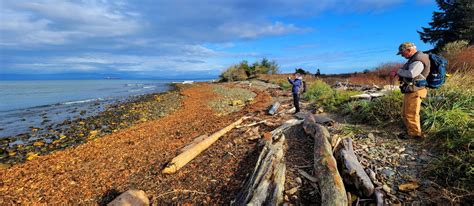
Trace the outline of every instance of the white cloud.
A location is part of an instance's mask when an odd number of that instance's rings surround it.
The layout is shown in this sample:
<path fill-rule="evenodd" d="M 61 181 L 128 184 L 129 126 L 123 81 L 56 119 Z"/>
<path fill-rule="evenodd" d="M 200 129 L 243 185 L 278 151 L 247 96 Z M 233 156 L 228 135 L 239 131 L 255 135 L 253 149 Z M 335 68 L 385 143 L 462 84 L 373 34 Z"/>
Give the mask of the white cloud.
<path fill-rule="evenodd" d="M 129 35 L 139 31 L 141 27 L 136 14 L 132 15 L 121 11 L 116 6 L 95 1 L 75 2 L 56 0 L 29 2 L 17 1 L 5 1 L 0 8 L 1 17 L 0 26 L 1 35 L 0 44 L 14 46 L 21 45 L 58 44 L 70 43 L 74 41 L 94 37 L 111 37 Z"/>
<path fill-rule="evenodd" d="M 382 11 L 401 2 L 401 0 L 292 0 L 264 0 L 260 1 L 246 0 L 231 1 L 209 0 L 198 1 L 190 0 L 173 1 L 165 0 L 124 1 L 120 0 L 111 1 L 107 0 L 42 0 L 30 1 L 0 0 L 0 49 L 13 56 L 1 56 L 6 59 L 15 59 L 16 51 L 29 51 L 28 55 L 17 58 L 20 63 L 9 60 L 8 64 L 1 62 L 1 68 L 16 69 L 35 69 L 39 71 L 99 71 L 103 70 L 148 72 L 159 71 L 203 71 L 211 69 L 222 69 L 227 63 L 224 59 L 258 58 L 263 55 L 251 50 L 245 51 L 223 52 L 223 50 L 235 47 L 237 42 L 257 39 L 266 37 L 311 32 L 316 29 L 299 25 L 294 19 L 315 16 L 324 11 L 331 10 L 342 12 Z M 311 58 L 339 58 L 334 53 Z M 45 55 L 44 59 L 35 57 L 35 53 Z M 214 45 L 213 49 L 204 45 Z"/>
<path fill-rule="evenodd" d="M 273 24 L 264 25 L 251 23 L 232 23 L 220 26 L 217 30 L 240 38 L 256 38 L 264 36 L 271 36 L 288 34 L 293 33 L 300 33 L 312 30 L 308 28 L 307 29 L 299 28 L 292 24 L 287 25 L 281 22 L 277 22 Z"/>

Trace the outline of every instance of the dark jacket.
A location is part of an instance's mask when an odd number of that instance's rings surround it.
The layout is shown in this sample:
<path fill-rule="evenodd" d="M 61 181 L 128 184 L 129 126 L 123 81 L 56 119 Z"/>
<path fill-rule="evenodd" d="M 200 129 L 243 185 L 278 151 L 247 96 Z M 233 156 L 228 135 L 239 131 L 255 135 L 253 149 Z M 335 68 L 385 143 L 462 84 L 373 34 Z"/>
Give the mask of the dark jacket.
<path fill-rule="evenodd" d="M 302 84 L 302 80 L 297 78 L 298 79 L 293 80 L 289 78 L 288 79 L 289 82 L 292 86 L 292 93 L 294 94 L 298 94 L 299 92 L 300 87 L 301 89 Z"/>

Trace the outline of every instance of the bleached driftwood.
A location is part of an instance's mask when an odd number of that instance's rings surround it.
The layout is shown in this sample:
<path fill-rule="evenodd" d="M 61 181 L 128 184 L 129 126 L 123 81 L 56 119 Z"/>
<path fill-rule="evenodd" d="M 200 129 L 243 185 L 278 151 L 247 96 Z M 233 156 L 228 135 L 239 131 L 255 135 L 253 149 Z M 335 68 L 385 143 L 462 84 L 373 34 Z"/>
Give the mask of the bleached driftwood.
<path fill-rule="evenodd" d="M 332 154 L 332 150 L 331 145 L 328 140 L 329 136 L 329 133 L 326 128 L 318 124 L 316 124 L 313 116 L 309 115 L 304 121 L 303 126 L 305 133 L 314 138 L 314 172 L 319 184 L 321 196 L 321 205 L 348 205 L 348 201 L 345 188 L 341 177 L 338 171 L 336 161 Z"/>
<path fill-rule="evenodd" d="M 279 107 L 280 107 L 280 103 L 279 102 L 275 102 L 270 109 L 268 113 L 271 115 L 272 115 L 276 114 Z"/>
<path fill-rule="evenodd" d="M 242 189 L 237 196 L 231 205 L 281 205 L 283 202 L 283 197 L 285 178 L 285 173 L 286 169 L 284 157 L 285 150 L 284 145 L 285 137 L 283 133 L 287 129 L 302 122 L 297 120 L 290 120 L 271 132 L 271 138 L 265 139 L 265 144 L 260 154 L 253 172 L 251 176 L 246 181 Z"/>
<path fill-rule="evenodd" d="M 178 151 L 181 153 L 187 150 L 192 147 L 198 143 L 202 141 L 209 136 L 207 135 L 203 135 L 196 137 L 193 141 Z"/>
<path fill-rule="evenodd" d="M 232 129 L 237 125 L 241 124 L 244 118 L 240 118 L 240 119 L 226 127 L 197 143 L 171 160 L 171 161 L 167 166 L 162 172 L 164 174 L 169 174 L 174 173 L 176 172 L 194 158 L 220 138 L 223 135 Z"/>
<path fill-rule="evenodd" d="M 344 138 L 339 146 L 335 150 L 335 157 L 337 161 L 339 170 L 342 176 L 343 180 L 346 185 L 354 187 L 358 196 L 365 197 L 370 197 L 374 192 L 374 186 L 371 180 L 358 160 L 356 155 L 354 152 L 351 138 Z"/>

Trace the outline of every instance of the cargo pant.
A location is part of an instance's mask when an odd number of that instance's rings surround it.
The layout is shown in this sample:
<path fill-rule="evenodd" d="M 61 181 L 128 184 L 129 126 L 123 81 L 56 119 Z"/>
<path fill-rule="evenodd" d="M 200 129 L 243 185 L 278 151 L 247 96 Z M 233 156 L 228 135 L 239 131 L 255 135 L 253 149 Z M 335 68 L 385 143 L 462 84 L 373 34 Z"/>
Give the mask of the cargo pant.
<path fill-rule="evenodd" d="M 405 93 L 404 96 L 403 104 L 402 109 L 402 118 L 404 123 L 407 128 L 407 132 L 409 136 L 413 136 L 414 137 L 418 136 L 422 136 L 422 134 L 420 122 L 420 112 L 422 99 L 426 97 L 427 95 L 427 90 L 428 89 L 424 88 L 423 89 L 410 93 Z"/>

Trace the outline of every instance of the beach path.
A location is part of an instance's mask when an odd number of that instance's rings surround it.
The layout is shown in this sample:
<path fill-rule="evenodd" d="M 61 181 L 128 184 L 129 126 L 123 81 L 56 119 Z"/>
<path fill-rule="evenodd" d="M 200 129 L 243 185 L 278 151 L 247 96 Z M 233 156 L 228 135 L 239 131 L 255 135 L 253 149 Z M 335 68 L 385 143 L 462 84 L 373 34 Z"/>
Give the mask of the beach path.
<path fill-rule="evenodd" d="M 236 180 L 234 172 L 240 169 L 243 160 L 234 158 L 230 160 L 220 157 L 222 149 L 212 150 L 207 151 L 176 174 L 172 175 L 162 175 L 161 170 L 165 164 L 174 157 L 179 149 L 196 137 L 203 134 L 211 134 L 241 117 L 246 113 L 265 109 L 270 103 L 271 97 L 265 92 L 258 92 L 253 104 L 240 111 L 228 115 L 218 116 L 207 106 L 208 101 L 217 98 L 209 84 L 202 84 L 184 90 L 180 93 L 185 96 L 182 106 L 176 112 L 157 120 L 145 122 L 96 139 L 75 147 L 45 155 L 7 169 L 0 170 L 0 204 L 25 204 L 40 203 L 57 204 L 61 203 L 80 204 L 106 204 L 119 194 L 129 189 L 139 189 L 144 190 L 153 202 L 166 201 L 166 195 L 179 190 L 192 190 L 199 194 L 203 194 L 199 202 L 205 202 L 222 203 L 222 196 L 236 191 L 222 189 L 233 185 L 237 190 L 245 174 L 240 175 Z M 214 194 L 210 194 L 213 190 L 219 190 Z M 220 147 L 218 142 L 215 147 Z"/>

